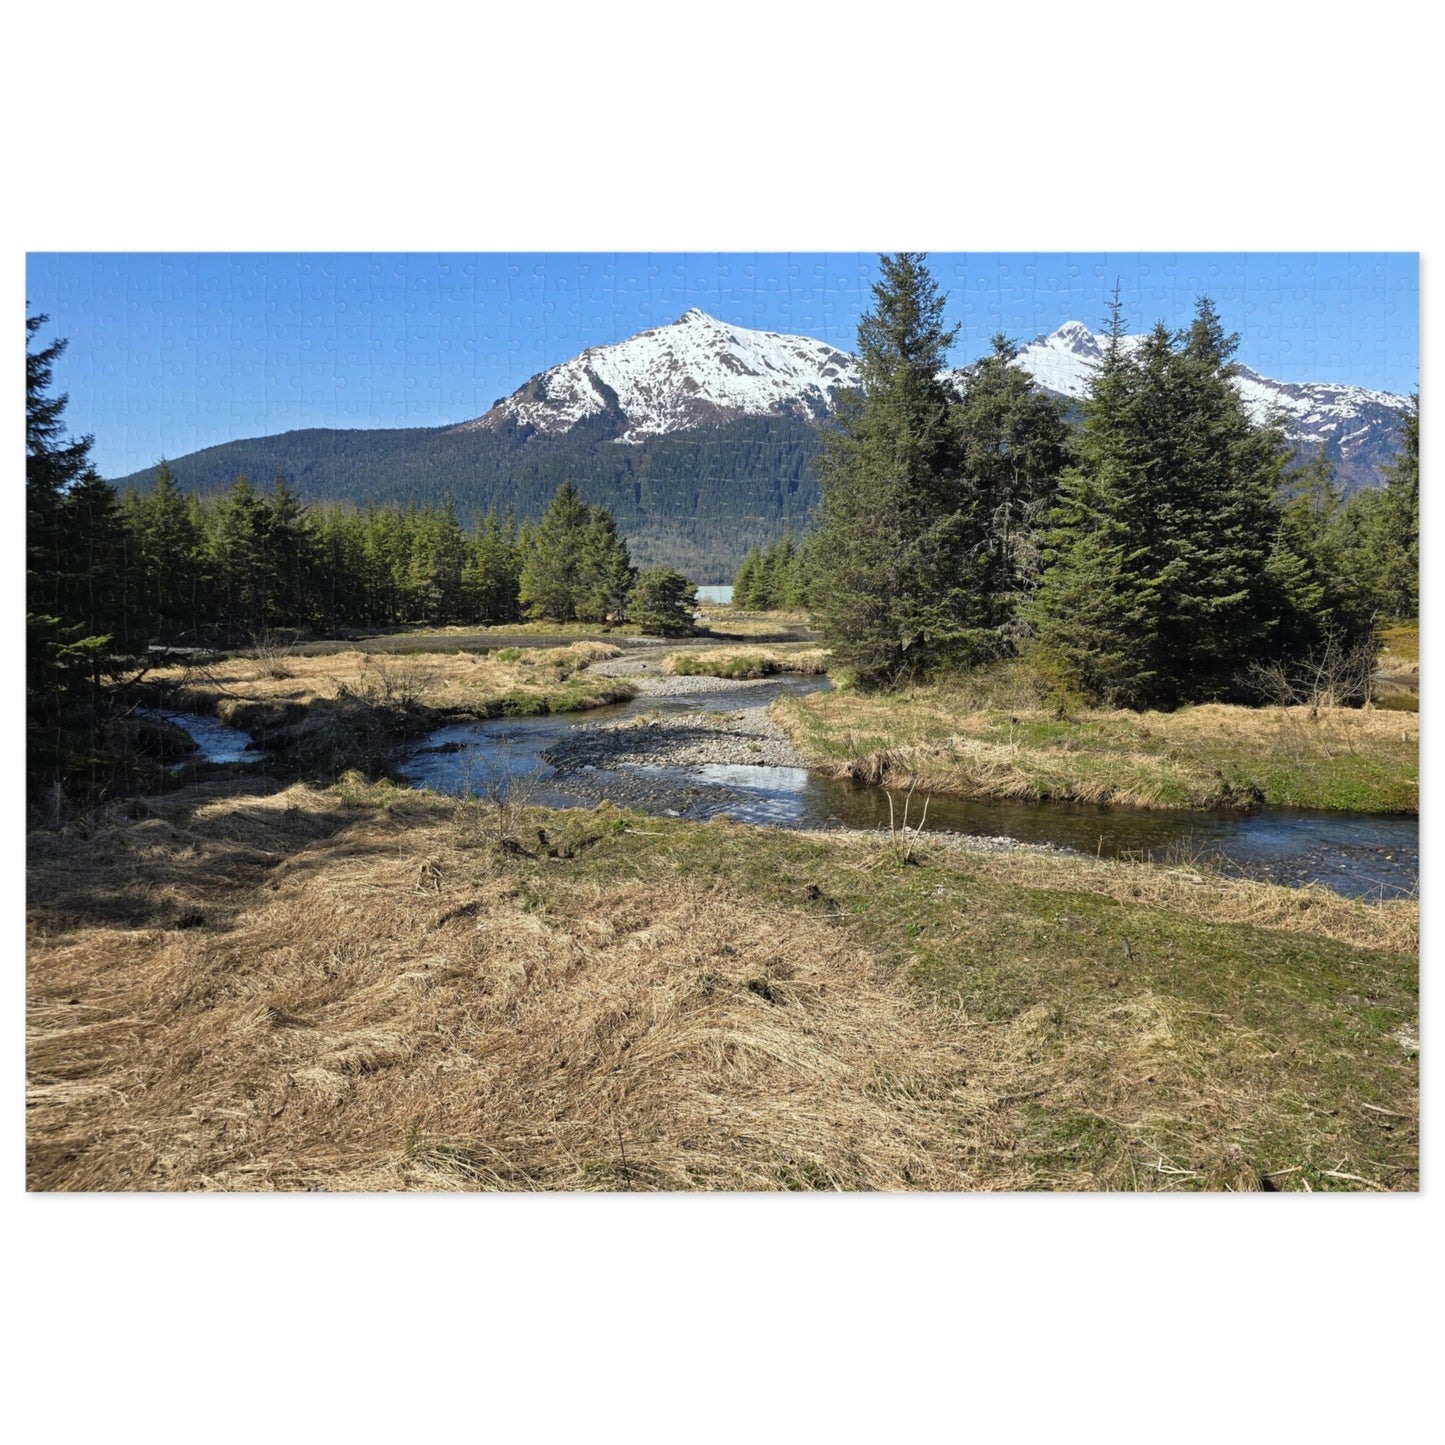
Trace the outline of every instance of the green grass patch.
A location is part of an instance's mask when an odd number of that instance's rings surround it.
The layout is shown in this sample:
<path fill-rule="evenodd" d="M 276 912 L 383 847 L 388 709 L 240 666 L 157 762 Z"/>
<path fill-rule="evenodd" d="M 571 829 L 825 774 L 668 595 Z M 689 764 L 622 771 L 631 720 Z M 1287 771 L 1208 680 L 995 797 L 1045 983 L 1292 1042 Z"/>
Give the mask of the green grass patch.
<path fill-rule="evenodd" d="M 1310 931 L 1308 909 L 1289 930 L 1215 921 L 1210 910 L 1125 902 L 1090 889 L 1099 865 L 1081 860 L 1073 886 L 1034 886 L 1003 858 L 986 863 L 940 850 L 914 868 L 878 861 L 867 844 L 852 848 L 731 825 L 694 825 L 648 820 L 643 832 L 607 837 L 593 849 L 569 889 L 591 872 L 724 879 L 756 901 L 769 932 L 786 928 L 789 913 L 821 906 L 915 996 L 955 1020 L 961 1046 L 987 1045 L 998 1129 L 1007 1140 L 997 1161 L 979 1161 L 980 1180 L 1021 1168 L 1032 1188 L 1278 1188 L 1353 1189 L 1360 1183 L 1330 1175 L 1354 1174 L 1385 1187 L 1416 1187 L 1418 1063 L 1394 1036 L 1418 1017 L 1418 962 L 1414 952 L 1340 941 Z"/>
<path fill-rule="evenodd" d="M 736 680 L 757 679 L 784 673 L 815 675 L 826 673 L 828 666 L 827 654 L 819 648 L 805 645 L 762 649 L 714 649 L 672 652 L 663 661 L 663 673 L 683 676 L 704 675 Z"/>

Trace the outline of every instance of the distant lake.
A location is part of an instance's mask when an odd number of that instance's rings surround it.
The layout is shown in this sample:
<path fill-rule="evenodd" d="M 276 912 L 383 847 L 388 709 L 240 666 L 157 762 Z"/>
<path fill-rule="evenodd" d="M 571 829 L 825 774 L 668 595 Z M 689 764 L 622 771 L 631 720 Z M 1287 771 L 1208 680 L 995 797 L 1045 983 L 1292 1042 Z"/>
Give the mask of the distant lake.
<path fill-rule="evenodd" d="M 716 585 L 714 586 L 701 586 L 697 588 L 697 597 L 700 602 L 718 605 L 731 605 L 734 588 L 730 585 Z"/>

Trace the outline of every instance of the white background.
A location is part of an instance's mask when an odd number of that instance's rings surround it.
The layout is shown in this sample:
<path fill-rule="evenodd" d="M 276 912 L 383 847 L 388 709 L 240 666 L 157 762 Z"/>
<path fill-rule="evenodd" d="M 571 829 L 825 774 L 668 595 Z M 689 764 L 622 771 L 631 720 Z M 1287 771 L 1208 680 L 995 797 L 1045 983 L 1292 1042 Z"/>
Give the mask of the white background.
<path fill-rule="evenodd" d="M 22 585 L 19 320 L 26 249 L 953 249 L 1422 250 L 1427 364 L 1436 321 L 1438 52 L 1411 5 L 1272 4 L 809 8 L 751 1 L 686 13 L 677 6 L 328 8 L 292 3 L 32 6 L 6 25 L 7 272 L 13 318 L 6 634 L 18 663 Z M 5 1228 L 12 1438 L 28 1440 L 653 1439 L 1063 1439 L 1401 1436 L 1423 1424 L 1439 1317 L 1437 1127 L 1426 1130 L 1424 1194 L 1412 1197 L 106 1197 L 25 1196 L 23 1175 L 20 687 L 15 665 L 3 714 L 11 780 L 4 877 L 10 930 Z M 1433 822 L 1435 588 L 1426 560 L 1426 817 Z M 1426 556 L 1434 556 L 1433 404 L 1426 371 Z M 1427 915 L 1425 1079 L 1433 1045 L 1433 908 Z M 1426 826 L 1427 881 L 1439 830 Z"/>

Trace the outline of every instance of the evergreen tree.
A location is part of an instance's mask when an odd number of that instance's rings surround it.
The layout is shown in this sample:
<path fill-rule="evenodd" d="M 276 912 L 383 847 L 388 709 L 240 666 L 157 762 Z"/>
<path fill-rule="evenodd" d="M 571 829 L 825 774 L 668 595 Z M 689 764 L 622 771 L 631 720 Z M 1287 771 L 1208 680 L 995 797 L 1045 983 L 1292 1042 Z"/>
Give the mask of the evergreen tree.
<path fill-rule="evenodd" d="M 1419 615 L 1419 398 L 1416 394 L 1404 425 L 1404 447 L 1386 473 L 1386 485 L 1375 505 L 1359 560 L 1363 571 L 1371 578 L 1371 589 L 1382 618 L 1413 618 Z"/>
<path fill-rule="evenodd" d="M 773 611 L 788 606 L 787 599 L 794 590 L 794 574 L 797 562 L 797 551 L 790 528 L 769 550 L 766 563 L 765 606 Z"/>
<path fill-rule="evenodd" d="M 263 638 L 269 624 L 268 603 L 274 591 L 267 550 L 269 529 L 266 506 L 244 474 L 237 477 L 226 497 L 218 504 L 209 520 L 208 555 L 215 582 L 219 624 L 224 635 L 232 640 L 256 642 Z"/>
<path fill-rule="evenodd" d="M 489 510 L 484 517 L 478 518 L 472 540 L 467 587 L 478 620 L 488 623 L 517 621 L 520 617 L 519 595 L 521 561 L 514 519 L 510 511 L 500 521 L 495 510 Z"/>
<path fill-rule="evenodd" d="M 409 560 L 407 590 L 415 617 L 435 625 L 472 616 L 472 607 L 467 594 L 467 566 L 469 547 L 449 497 L 441 511 L 425 508 L 411 517 L 413 529 Z"/>
<path fill-rule="evenodd" d="M 309 624 L 314 607 L 314 588 L 315 544 L 306 508 L 283 474 L 278 473 L 266 501 L 263 519 L 266 580 L 265 616 L 268 626 L 302 627 Z"/>
<path fill-rule="evenodd" d="M 805 533 L 795 552 L 780 595 L 779 606 L 795 611 L 808 607 L 811 594 L 811 580 L 815 566 L 814 559 L 814 541 L 811 533 Z"/>
<path fill-rule="evenodd" d="M 697 603 L 696 588 L 681 574 L 669 568 L 641 572 L 627 602 L 628 616 L 639 624 L 644 633 L 665 636 L 683 636 L 692 633 Z"/>
<path fill-rule="evenodd" d="M 158 467 L 155 483 L 149 491 L 129 499 L 126 510 L 140 576 L 141 601 L 160 637 L 171 638 L 198 629 L 208 608 L 203 601 L 204 581 L 202 574 L 201 537 L 190 501 L 181 493 L 169 465 L 163 460 Z"/>
<path fill-rule="evenodd" d="M 1105 355 L 1086 402 L 1078 465 L 1066 478 L 1048 549 L 1049 571 L 1029 616 L 1041 650 L 1076 684 L 1096 695 L 1133 706 L 1221 696 L 1233 689 L 1249 664 L 1281 645 L 1279 575 L 1270 576 L 1280 517 L 1275 498 L 1287 452 L 1275 427 L 1254 427 L 1231 380 L 1235 338 L 1225 335 L 1209 298 L 1201 298 L 1192 327 L 1176 336 L 1160 325 L 1130 357 L 1122 354 L 1122 320 L 1116 296 Z"/>
<path fill-rule="evenodd" d="M 318 577 L 314 592 L 314 603 L 320 623 L 329 630 L 360 623 L 372 623 L 378 620 L 369 615 L 366 580 L 365 526 L 354 508 L 349 506 L 322 507 L 316 515 L 313 541 Z"/>
<path fill-rule="evenodd" d="M 1004 335 L 993 337 L 991 353 L 979 361 L 963 384 L 956 413 L 961 474 L 972 512 L 980 521 L 975 549 L 964 559 L 969 585 L 989 599 L 988 624 L 1011 631 L 1017 603 L 1036 587 L 1041 569 L 1041 531 L 1044 515 L 1054 502 L 1059 477 L 1069 460 L 1070 433 L 1062 402 L 1035 390 L 1030 375 L 1015 363 L 1018 350 Z"/>
<path fill-rule="evenodd" d="M 1116 293 L 1112 303 L 1104 352 L 1083 405 L 1083 424 L 1076 442 L 1076 464 L 1064 472 L 1043 544 L 1044 569 L 1039 589 L 1023 609 L 1041 656 L 1071 685 L 1089 695 L 1114 702 L 1142 702 L 1155 682 L 1149 651 L 1152 622 L 1141 575 L 1134 565 L 1134 542 L 1122 503 L 1128 484 L 1141 465 L 1136 418 L 1140 371 L 1124 350 L 1122 310 Z"/>
<path fill-rule="evenodd" d="M 376 623 L 395 623 L 405 620 L 406 598 L 404 583 L 409 567 L 409 550 L 405 518 L 399 506 L 393 504 L 385 507 L 369 506 L 367 514 L 364 537 L 369 620 Z"/>
<path fill-rule="evenodd" d="M 574 620 L 603 621 L 622 612 L 634 575 L 625 543 L 621 540 L 611 513 L 603 507 L 588 509 L 569 480 L 557 491 L 538 525 L 524 530 L 520 546 L 522 558 L 519 591 L 520 605 L 528 617 L 565 621 Z"/>
<path fill-rule="evenodd" d="M 145 642 L 134 612 L 127 536 L 117 494 L 97 473 L 90 461 L 91 437 L 66 437 L 62 418 L 69 396 L 50 396 L 55 362 L 67 345 L 62 339 L 39 351 L 30 350 L 31 339 L 48 318 L 38 315 L 26 317 L 27 706 L 28 776 L 32 787 L 90 780 L 101 745 L 100 732 L 107 704 L 105 678 Z"/>
<path fill-rule="evenodd" d="M 761 550 L 756 544 L 748 553 L 735 576 L 732 603 L 734 607 L 746 610 L 760 610 L 759 591 L 764 562 Z"/>
<path fill-rule="evenodd" d="M 625 613 L 628 596 L 636 577 L 626 545 L 618 533 L 612 514 L 605 508 L 598 506 L 591 509 L 586 530 L 581 540 L 581 551 L 576 578 L 575 614 L 579 620 L 598 623 L 621 619 Z"/>
<path fill-rule="evenodd" d="M 1368 638 L 1374 625 L 1374 602 L 1360 590 L 1346 554 L 1342 502 L 1334 484 L 1334 471 L 1326 447 L 1321 445 L 1307 464 L 1290 474 L 1281 488 L 1278 527 L 1268 567 L 1279 619 L 1271 651 L 1282 657 L 1302 657 L 1319 650 L 1329 638 L 1348 648 Z"/>
<path fill-rule="evenodd" d="M 520 602 L 526 616 L 568 622 L 575 617 L 578 563 L 589 518 L 587 509 L 570 481 L 565 481 L 554 496 L 536 528 L 529 531 L 523 557 L 520 582 Z"/>
<path fill-rule="evenodd" d="M 1163 702 L 1223 696 L 1232 690 L 1248 664 L 1280 649 L 1278 603 L 1266 573 L 1279 516 L 1276 499 L 1289 451 L 1276 425 L 1254 426 L 1233 381 L 1238 336 L 1226 335 L 1210 299 L 1201 297 L 1192 324 L 1163 361 L 1165 400 L 1160 429 L 1149 437 L 1164 494 L 1156 514 L 1163 554 L 1155 580 L 1159 624 L 1157 638 L 1160 676 L 1172 679 L 1160 695 Z"/>
<path fill-rule="evenodd" d="M 814 605 L 836 659 L 865 686 L 892 685 L 986 656 L 991 646 L 978 600 L 960 580 L 977 525 L 955 480 L 959 463 L 948 390 L 938 376 L 957 331 L 942 324 L 944 302 L 919 253 L 880 257 L 883 276 L 873 287 L 873 309 L 860 321 L 857 350 L 863 390 L 842 395 L 817 468 L 823 494 L 818 516 Z"/>

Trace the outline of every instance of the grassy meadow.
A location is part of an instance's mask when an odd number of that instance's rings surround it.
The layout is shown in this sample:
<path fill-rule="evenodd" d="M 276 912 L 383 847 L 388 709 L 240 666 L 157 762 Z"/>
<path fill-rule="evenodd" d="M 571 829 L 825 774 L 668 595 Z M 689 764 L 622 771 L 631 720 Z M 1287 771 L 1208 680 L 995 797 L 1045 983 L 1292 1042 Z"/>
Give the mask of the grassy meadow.
<path fill-rule="evenodd" d="M 1102 710 L 1058 698 L 1022 663 L 927 686 L 871 696 L 845 689 L 779 700 L 771 714 L 813 765 L 836 776 L 975 799 L 1053 800 L 1139 808 L 1227 808 L 1259 805 L 1401 813 L 1418 811 L 1419 714 L 1375 708 L 1195 705 L 1167 713 Z"/>
<path fill-rule="evenodd" d="M 1043 854 L 974 854 L 924 840 L 908 864 L 883 840 L 651 818 L 611 808 L 502 817 L 484 806 L 347 777 L 334 787 L 225 780 L 102 808 L 30 839 L 27 1181 L 32 1190 L 888 1189 L 1369 1190 L 1418 1187 L 1417 904 L 1376 904 L 1159 868 Z"/>

